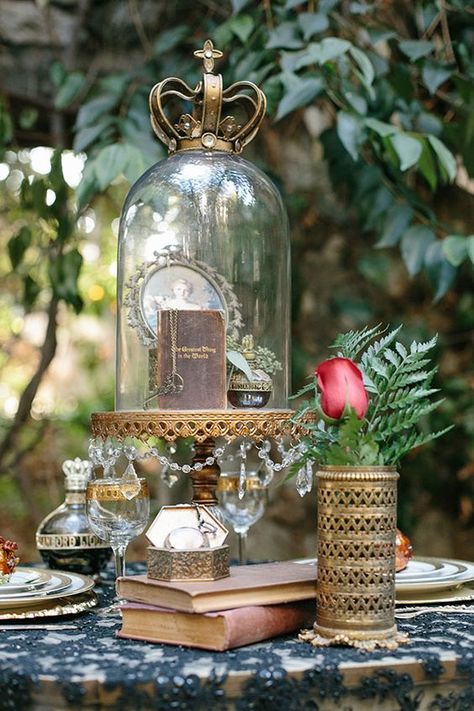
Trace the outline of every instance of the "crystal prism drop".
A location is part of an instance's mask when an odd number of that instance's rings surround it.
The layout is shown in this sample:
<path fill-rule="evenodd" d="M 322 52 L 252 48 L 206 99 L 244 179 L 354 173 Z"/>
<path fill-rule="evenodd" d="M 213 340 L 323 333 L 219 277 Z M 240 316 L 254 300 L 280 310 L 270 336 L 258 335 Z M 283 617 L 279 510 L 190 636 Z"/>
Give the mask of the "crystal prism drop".
<path fill-rule="evenodd" d="M 239 485 L 238 490 L 238 497 L 241 501 L 245 494 L 246 488 L 246 468 L 245 463 L 246 462 L 242 461 L 240 467 Z"/>
<path fill-rule="evenodd" d="M 162 470 L 161 474 L 161 478 L 164 483 L 170 488 L 172 488 L 178 480 L 178 475 L 170 469 L 169 465 L 165 465 Z"/>
<path fill-rule="evenodd" d="M 139 494 L 141 489 L 141 484 L 137 476 L 133 463 L 130 460 L 123 474 L 122 479 L 122 483 L 121 490 L 126 499 L 130 500 Z"/>

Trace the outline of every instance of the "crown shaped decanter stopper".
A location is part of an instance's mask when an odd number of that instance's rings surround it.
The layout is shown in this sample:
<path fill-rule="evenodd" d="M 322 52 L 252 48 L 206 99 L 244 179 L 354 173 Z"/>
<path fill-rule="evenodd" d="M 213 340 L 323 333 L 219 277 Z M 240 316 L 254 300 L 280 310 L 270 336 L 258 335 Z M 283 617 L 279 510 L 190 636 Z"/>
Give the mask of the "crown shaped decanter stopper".
<path fill-rule="evenodd" d="M 255 137 L 266 110 L 266 99 L 262 90 L 250 81 L 239 81 L 224 89 L 221 75 L 213 73 L 215 61 L 222 57 L 222 52 L 214 48 L 211 40 L 206 40 L 202 49 L 195 51 L 194 55 L 203 61 L 203 75 L 201 80 L 193 91 L 182 79 L 173 77 L 165 79 L 154 86 L 150 93 L 149 103 L 153 130 L 160 140 L 167 145 L 170 152 L 198 149 L 240 152 Z M 172 121 L 170 106 L 180 101 L 192 103 L 192 113 L 182 113 L 174 124 Z M 244 115 L 242 119 L 235 118 L 235 109 Z"/>
<path fill-rule="evenodd" d="M 66 488 L 69 490 L 85 490 L 92 471 L 92 464 L 87 460 L 82 460 L 78 457 L 73 460 L 66 460 L 62 465 L 62 469 L 66 479 Z"/>

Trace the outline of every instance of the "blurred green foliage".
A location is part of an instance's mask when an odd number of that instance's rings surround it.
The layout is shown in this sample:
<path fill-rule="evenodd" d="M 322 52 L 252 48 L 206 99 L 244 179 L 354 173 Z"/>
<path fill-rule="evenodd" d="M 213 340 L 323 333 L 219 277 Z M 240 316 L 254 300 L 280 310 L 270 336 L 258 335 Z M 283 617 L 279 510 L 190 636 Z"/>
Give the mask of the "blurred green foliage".
<path fill-rule="evenodd" d="M 81 182 L 74 191 L 65 182 L 61 166 L 66 152 L 57 147 L 46 176 L 18 163 L 17 127 L 34 126 L 39 112 L 27 107 L 13 117 L 6 100 L 0 99 L 0 155 L 11 171 L 22 169 L 19 189 L 2 190 L 1 235 L 7 249 L 0 261 L 7 299 L 0 307 L 0 331 L 4 347 L 0 363 L 16 393 L 26 386 L 25 372 L 10 365 L 27 313 L 44 311 L 53 296 L 68 307 L 61 315 L 68 325 L 78 312 L 104 317 L 114 309 L 114 277 L 115 243 L 109 224 L 119 213 L 125 186 L 167 153 L 153 136 L 148 117 L 148 94 L 156 80 L 177 74 L 194 87 L 201 71 L 191 53 L 209 36 L 226 55 L 219 67 L 227 85 L 246 78 L 261 85 L 267 95 L 269 120 L 263 130 L 277 145 L 296 137 L 306 149 L 317 143 L 328 168 L 331 186 L 344 208 L 330 217 L 351 243 L 341 258 L 353 278 L 327 296 L 329 312 L 339 330 L 380 321 L 405 322 L 407 339 L 428 339 L 439 329 L 438 355 L 445 403 L 426 426 L 438 430 L 455 423 L 455 429 L 441 444 L 414 452 L 404 466 L 411 475 L 401 481 L 401 524 L 409 529 L 421 507 L 433 504 L 450 508 L 464 526 L 474 521 L 472 501 L 474 477 L 474 417 L 472 361 L 474 236 L 467 216 L 474 175 L 474 17 L 469 0 L 405 2 L 348 2 L 341 0 L 253 2 L 233 0 L 203 14 L 202 6 L 177 1 L 173 17 L 185 17 L 187 24 L 165 23 L 144 59 L 121 71 L 92 74 L 52 61 L 49 74 L 56 111 L 75 114 L 73 149 L 86 158 Z M 325 229 L 311 193 L 281 185 L 294 229 L 294 313 L 297 317 L 307 286 L 301 264 L 311 243 L 324 243 Z M 82 365 L 95 381 L 96 403 L 87 392 L 57 426 L 58 438 L 69 436 L 67 456 L 81 453 L 91 410 L 112 408 L 111 378 L 104 379 L 96 347 L 80 347 Z M 314 358 L 297 335 L 293 344 L 295 387 L 299 387 Z M 258 150 L 253 158 L 275 179 L 275 166 Z M 85 260 L 91 243 L 101 250 L 100 260 Z M 396 272 L 404 284 L 397 293 L 390 286 Z M 91 215 L 97 225 L 89 237 L 84 226 Z M 34 435 L 24 434 L 34 448 Z M 353 232 L 363 236 L 350 241 Z"/>

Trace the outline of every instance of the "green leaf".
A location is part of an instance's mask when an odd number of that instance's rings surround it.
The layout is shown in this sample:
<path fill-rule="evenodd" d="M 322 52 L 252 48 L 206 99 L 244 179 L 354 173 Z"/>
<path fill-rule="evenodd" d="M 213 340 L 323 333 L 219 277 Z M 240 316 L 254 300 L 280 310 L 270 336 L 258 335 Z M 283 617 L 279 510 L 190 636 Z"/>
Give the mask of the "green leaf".
<path fill-rule="evenodd" d="M 123 170 L 125 177 L 133 184 L 145 171 L 150 165 L 146 160 L 142 151 L 138 148 L 129 144 L 123 144 L 123 149 L 125 153 L 125 164 Z"/>
<path fill-rule="evenodd" d="M 338 57 L 347 52 L 352 46 L 349 41 L 340 39 L 335 37 L 329 37 L 322 40 L 320 44 L 319 58 L 319 62 L 321 65 Z"/>
<path fill-rule="evenodd" d="M 297 23 L 293 22 L 283 22 L 276 28 L 270 32 L 268 41 L 266 45 L 266 49 L 298 49 L 303 46 L 303 42 L 299 35 Z"/>
<path fill-rule="evenodd" d="M 237 351 L 228 350 L 226 353 L 227 360 L 235 367 L 243 372 L 249 381 L 253 380 L 253 375 L 251 369 L 247 360 L 242 354 Z"/>
<path fill-rule="evenodd" d="M 76 152 L 81 152 L 85 150 L 101 136 L 103 136 L 106 131 L 113 123 L 114 119 L 109 116 L 99 120 L 95 124 L 85 127 L 77 132 L 74 138 L 73 145 L 73 150 Z"/>
<path fill-rule="evenodd" d="M 231 0 L 232 10 L 234 14 L 238 13 L 245 7 L 249 4 L 250 0 Z"/>
<path fill-rule="evenodd" d="M 90 125 L 94 124 L 97 120 L 105 115 L 118 104 L 120 97 L 114 94 L 107 94 L 95 98 L 88 102 L 83 104 L 79 110 L 76 121 L 75 127 L 76 131 Z"/>
<path fill-rule="evenodd" d="M 26 251 L 30 245 L 32 240 L 32 236 L 31 229 L 24 225 L 17 234 L 10 238 L 7 244 L 8 253 L 13 270 L 17 268 L 21 262 Z"/>
<path fill-rule="evenodd" d="M 409 228 L 403 236 L 401 243 L 401 248 L 402 256 L 410 276 L 416 275 L 421 269 L 425 261 L 425 256 L 429 247 L 434 243 L 436 239 L 432 230 L 425 226 L 421 225 L 416 225 Z"/>
<path fill-rule="evenodd" d="M 435 94 L 440 85 L 444 83 L 452 74 L 452 70 L 435 63 L 427 61 L 423 64 L 422 75 L 423 82 L 431 95 Z"/>
<path fill-rule="evenodd" d="M 458 235 L 449 235 L 443 239 L 442 246 L 443 254 L 454 267 L 460 266 L 467 256 L 467 241 L 466 237 Z"/>
<path fill-rule="evenodd" d="M 49 75 L 50 79 L 54 86 L 58 89 L 65 80 L 67 76 L 67 71 L 64 66 L 61 62 L 56 61 L 52 63 L 49 71 Z"/>
<path fill-rule="evenodd" d="M 298 23 L 304 38 L 306 41 L 316 34 L 323 32 L 329 27 L 329 22 L 326 14 L 318 12 L 314 13 L 309 12 L 305 12 L 298 15 Z"/>
<path fill-rule="evenodd" d="M 457 171 L 455 158 L 449 149 L 436 137 L 430 134 L 427 138 L 434 151 L 445 174 L 448 178 L 450 182 L 454 181 Z"/>
<path fill-rule="evenodd" d="M 442 244 L 442 240 L 437 240 L 429 246 L 425 256 L 425 268 L 435 291 L 434 298 L 435 302 L 442 298 L 448 290 L 453 282 L 456 275 L 456 269 L 446 258 L 443 253 Z"/>
<path fill-rule="evenodd" d="M 234 35 L 238 37 L 243 44 L 245 44 L 254 30 L 254 20 L 250 15 L 244 14 L 242 15 L 238 15 L 232 18 L 229 25 Z"/>
<path fill-rule="evenodd" d="M 79 313 L 82 308 L 83 303 L 78 291 L 78 280 L 83 261 L 83 258 L 77 249 L 72 249 L 54 261 L 50 263 L 48 273 L 54 291 L 59 298 L 72 305 L 76 313 Z"/>
<path fill-rule="evenodd" d="M 41 288 L 33 278 L 29 274 L 24 277 L 23 282 L 23 303 L 26 309 L 31 309 L 41 291 Z"/>
<path fill-rule="evenodd" d="M 403 133 L 398 133 L 389 137 L 389 139 L 400 161 L 400 170 L 404 171 L 416 164 L 421 156 L 422 150 L 422 144 L 420 141 L 413 137 Z"/>
<path fill-rule="evenodd" d="M 375 246 L 379 248 L 393 247 L 397 244 L 413 218 L 414 213 L 411 207 L 405 204 L 394 204 L 387 212 L 384 219 L 381 236 Z"/>
<path fill-rule="evenodd" d="M 277 113 L 275 119 L 277 121 L 296 109 L 307 105 L 324 90 L 324 83 L 322 79 L 314 77 L 301 80 L 291 89 L 287 92 L 279 103 Z"/>
<path fill-rule="evenodd" d="M 362 73 L 362 75 L 367 85 L 372 85 L 375 75 L 374 68 L 370 60 L 366 54 L 358 48 L 351 46 L 349 52 L 358 65 Z"/>
<path fill-rule="evenodd" d="M 189 32 L 189 27 L 185 25 L 179 25 L 161 33 L 160 34 L 154 44 L 153 51 L 154 56 L 158 57 L 176 47 L 182 40 L 188 36 Z"/>
<path fill-rule="evenodd" d="M 391 136 L 399 132 L 398 128 L 391 124 L 380 121 L 378 119 L 368 118 L 365 121 L 365 125 L 370 129 L 382 137 L 386 137 Z"/>
<path fill-rule="evenodd" d="M 76 189 L 76 196 L 79 210 L 82 210 L 92 197 L 94 193 L 98 191 L 99 189 L 98 181 L 95 170 L 96 164 L 94 159 L 89 158 L 86 163 L 83 172 L 81 181 Z"/>
<path fill-rule="evenodd" d="M 339 138 L 347 151 L 355 162 L 359 159 L 358 151 L 358 147 L 363 141 L 363 134 L 360 119 L 353 115 L 343 111 L 339 111 L 337 115 L 337 133 Z"/>
<path fill-rule="evenodd" d="M 426 56 L 434 50 L 434 45 L 432 42 L 423 40 L 405 40 L 398 43 L 402 52 L 409 58 L 411 62 L 415 62 L 422 57 Z"/>
<path fill-rule="evenodd" d="M 127 150 L 122 143 L 117 143 L 105 147 L 100 151 L 95 160 L 95 172 L 100 190 L 105 190 L 112 182 L 116 177 L 123 173 L 128 162 Z"/>
<path fill-rule="evenodd" d="M 474 264 L 474 235 L 471 235 L 467 237 L 467 252 L 470 259 L 473 264 Z"/>
<path fill-rule="evenodd" d="M 25 108 L 21 110 L 18 118 L 18 122 L 21 128 L 25 130 L 29 130 L 34 126 L 37 121 L 39 114 L 38 110 L 34 108 Z"/>
<path fill-rule="evenodd" d="M 418 163 L 418 170 L 425 179 L 430 187 L 432 191 L 436 190 L 438 179 L 436 165 L 432 151 L 426 141 L 423 141 L 422 153 Z"/>
<path fill-rule="evenodd" d="M 79 72 L 73 72 L 67 75 L 67 77 L 60 87 L 56 95 L 54 103 L 56 109 L 63 109 L 70 105 L 81 91 L 85 84 L 85 78 L 83 74 Z"/>

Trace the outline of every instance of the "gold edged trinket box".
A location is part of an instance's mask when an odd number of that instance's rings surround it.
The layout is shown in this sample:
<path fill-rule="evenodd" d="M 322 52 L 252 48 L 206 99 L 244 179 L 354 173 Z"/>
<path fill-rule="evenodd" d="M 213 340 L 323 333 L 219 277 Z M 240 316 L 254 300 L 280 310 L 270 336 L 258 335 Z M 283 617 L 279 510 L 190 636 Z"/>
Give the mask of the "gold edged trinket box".
<path fill-rule="evenodd" d="M 229 548 L 224 544 L 228 531 L 206 506 L 193 504 L 189 505 L 163 506 L 146 533 L 148 539 L 152 545 L 148 547 L 147 556 L 148 577 L 155 579 L 169 581 L 207 581 L 220 579 L 229 575 Z"/>

